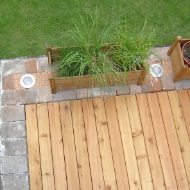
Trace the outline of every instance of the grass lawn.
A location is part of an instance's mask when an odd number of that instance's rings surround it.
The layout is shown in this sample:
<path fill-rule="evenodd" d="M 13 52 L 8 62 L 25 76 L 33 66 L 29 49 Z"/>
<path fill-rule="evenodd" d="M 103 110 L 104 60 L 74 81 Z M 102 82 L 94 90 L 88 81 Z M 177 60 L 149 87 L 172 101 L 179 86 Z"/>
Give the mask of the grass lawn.
<path fill-rule="evenodd" d="M 45 49 L 46 45 L 57 46 L 64 46 L 73 43 L 67 36 L 68 31 L 72 29 L 72 19 L 77 19 L 77 12 L 83 13 L 85 4 L 88 10 L 92 12 L 97 8 L 100 19 L 100 30 L 102 26 L 103 28 L 105 21 L 114 22 L 119 18 L 126 17 L 128 21 L 128 26 L 131 30 L 142 28 L 144 21 L 147 20 L 147 28 L 150 30 L 155 30 L 155 45 L 170 45 L 177 35 L 179 35 L 185 38 L 190 38 L 190 13 L 189 9 L 190 5 L 190 0 L 144 0 L 98 0 L 94 1 L 90 0 L 34 0 L 29 1 L 25 0 L 1 0 L 0 7 L 0 59 L 12 58 L 25 56 L 32 57 L 46 54 Z"/>

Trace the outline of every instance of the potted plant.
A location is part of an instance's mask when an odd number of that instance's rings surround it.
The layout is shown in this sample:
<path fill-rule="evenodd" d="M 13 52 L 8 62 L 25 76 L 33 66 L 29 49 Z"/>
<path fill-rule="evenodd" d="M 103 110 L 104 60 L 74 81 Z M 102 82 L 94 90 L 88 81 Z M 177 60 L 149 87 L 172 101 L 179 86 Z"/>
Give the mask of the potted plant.
<path fill-rule="evenodd" d="M 70 36 L 78 46 L 73 46 L 62 48 L 53 48 L 49 47 L 47 48 L 48 60 L 51 67 L 52 73 L 51 77 L 49 79 L 52 93 L 56 93 L 57 90 L 80 88 L 89 87 L 119 85 L 129 83 L 137 83 L 138 85 L 142 84 L 148 70 L 148 64 L 144 61 L 151 53 L 151 43 L 152 37 L 150 34 L 146 35 L 144 31 L 145 25 L 144 23 L 143 30 L 139 33 L 129 34 L 126 26 L 126 22 L 118 22 L 109 27 L 104 27 L 100 32 L 98 29 L 97 15 L 86 16 L 84 19 L 80 14 L 80 22 L 73 21 L 76 30 Z M 111 39 L 112 43 L 105 43 L 107 39 Z M 111 31 L 115 31 L 114 35 Z"/>
<path fill-rule="evenodd" d="M 173 66 L 174 72 L 174 76 L 173 81 L 176 82 L 179 80 L 188 79 L 190 79 L 190 67 L 188 63 L 189 53 L 190 53 L 189 50 L 190 49 L 189 46 L 190 39 L 182 39 L 181 36 L 177 36 L 175 40 L 168 51 L 168 55 L 172 58 L 171 59 Z"/>

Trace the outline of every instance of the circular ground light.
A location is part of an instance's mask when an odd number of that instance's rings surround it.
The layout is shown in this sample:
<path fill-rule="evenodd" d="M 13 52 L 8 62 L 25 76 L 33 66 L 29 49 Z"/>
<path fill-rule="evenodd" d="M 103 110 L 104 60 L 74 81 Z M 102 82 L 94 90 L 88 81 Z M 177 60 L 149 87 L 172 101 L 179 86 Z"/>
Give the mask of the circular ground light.
<path fill-rule="evenodd" d="M 29 74 L 26 74 L 22 76 L 20 80 L 20 85 L 25 88 L 32 88 L 35 84 L 35 77 L 33 75 Z"/>
<path fill-rule="evenodd" d="M 162 76 L 164 72 L 163 67 L 159 64 L 152 64 L 150 68 L 150 74 L 154 77 L 161 77 Z"/>

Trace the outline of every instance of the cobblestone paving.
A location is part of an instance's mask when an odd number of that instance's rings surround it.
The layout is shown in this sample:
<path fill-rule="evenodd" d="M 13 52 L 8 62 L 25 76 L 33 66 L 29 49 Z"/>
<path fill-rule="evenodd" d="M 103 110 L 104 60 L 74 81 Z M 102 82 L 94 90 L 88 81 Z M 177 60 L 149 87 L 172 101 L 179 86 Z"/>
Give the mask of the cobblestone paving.
<path fill-rule="evenodd" d="M 51 92 L 48 79 L 49 69 L 47 57 L 14 59 L 10 60 L 1 60 L 0 69 L 0 85 L 1 91 L 0 95 L 1 101 L 0 110 L 1 114 L 0 121 L 0 190 L 29 190 L 29 184 L 28 167 L 27 156 L 26 134 L 25 127 L 25 112 L 24 105 L 34 103 L 40 103 L 54 101 L 70 100 L 86 98 L 125 94 L 148 93 L 160 91 L 165 91 L 179 89 L 190 89 L 190 80 L 183 80 L 173 84 L 173 71 L 172 64 L 169 57 L 167 55 L 168 47 L 158 47 L 153 50 L 159 55 L 159 59 L 153 55 L 149 58 L 150 64 L 156 63 L 161 64 L 161 59 L 164 70 L 164 75 L 160 78 L 154 78 L 148 75 L 141 87 L 135 84 L 120 86 L 108 87 L 104 89 L 99 88 L 70 90 L 66 91 L 59 91 L 55 94 L 52 95 Z M 37 85 L 30 89 L 23 89 L 19 84 L 20 77 L 26 73 L 33 74 L 36 78 Z"/>

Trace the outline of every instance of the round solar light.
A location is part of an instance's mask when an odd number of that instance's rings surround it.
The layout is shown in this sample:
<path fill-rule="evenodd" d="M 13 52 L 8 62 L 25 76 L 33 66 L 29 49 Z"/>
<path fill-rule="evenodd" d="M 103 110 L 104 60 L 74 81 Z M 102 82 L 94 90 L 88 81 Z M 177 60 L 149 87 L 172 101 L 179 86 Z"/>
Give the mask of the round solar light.
<path fill-rule="evenodd" d="M 159 64 L 152 64 L 150 68 L 150 74 L 154 77 L 161 77 L 162 76 L 164 72 L 163 67 Z"/>
<path fill-rule="evenodd" d="M 22 76 L 20 80 L 20 85 L 25 88 L 32 88 L 35 84 L 35 77 L 33 75 L 29 74 L 26 74 Z"/>

